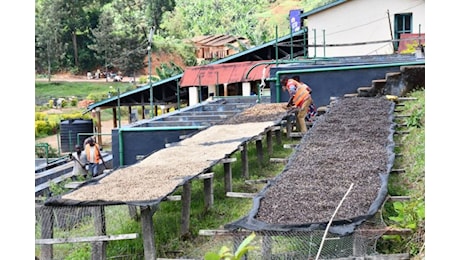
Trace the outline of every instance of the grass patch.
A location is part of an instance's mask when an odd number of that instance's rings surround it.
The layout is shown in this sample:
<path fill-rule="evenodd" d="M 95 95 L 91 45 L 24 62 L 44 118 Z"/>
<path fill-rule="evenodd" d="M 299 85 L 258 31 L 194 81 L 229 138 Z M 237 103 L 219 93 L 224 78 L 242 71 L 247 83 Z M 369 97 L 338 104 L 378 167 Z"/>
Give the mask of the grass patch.
<path fill-rule="evenodd" d="M 394 168 L 400 168 L 405 169 L 404 173 L 390 176 L 388 187 L 388 193 L 393 196 L 410 196 L 410 201 L 400 202 L 389 202 L 384 205 L 383 210 L 383 216 L 385 221 L 388 225 L 400 228 L 408 228 L 413 230 L 412 234 L 408 236 L 392 235 L 385 235 L 377 242 L 377 248 L 379 252 L 388 253 L 409 253 L 413 256 L 419 255 L 424 245 L 425 229 L 425 90 L 420 91 L 411 92 L 408 96 L 417 98 L 415 101 L 406 101 L 400 110 L 401 115 L 409 116 L 397 122 L 403 125 L 399 130 L 407 131 L 408 134 L 396 135 L 394 139 L 398 146 L 395 152 L 403 155 L 395 159 Z"/>

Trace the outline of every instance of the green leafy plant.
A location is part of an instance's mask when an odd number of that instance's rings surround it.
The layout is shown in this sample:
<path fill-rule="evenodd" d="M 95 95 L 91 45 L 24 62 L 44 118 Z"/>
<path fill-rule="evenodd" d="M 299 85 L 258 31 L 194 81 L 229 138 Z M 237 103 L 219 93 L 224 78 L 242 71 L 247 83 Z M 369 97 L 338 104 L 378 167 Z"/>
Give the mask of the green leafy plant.
<path fill-rule="evenodd" d="M 394 210 L 397 215 L 388 217 L 390 220 L 395 222 L 399 226 L 405 228 L 409 228 L 413 230 L 417 229 L 417 224 L 421 221 L 423 221 L 425 217 L 425 208 L 424 201 L 418 201 L 402 202 L 398 201 L 394 202 L 393 205 Z"/>
<path fill-rule="evenodd" d="M 232 254 L 231 250 L 226 246 L 222 246 L 218 253 L 212 252 L 210 252 L 206 253 L 204 259 L 207 260 L 238 260 L 242 259 L 245 254 L 250 250 L 256 249 L 255 248 L 255 247 L 249 245 L 255 237 L 256 236 L 254 232 L 249 235 L 249 236 L 245 238 L 241 244 L 239 246 L 234 254 Z"/>
<path fill-rule="evenodd" d="M 414 110 L 412 114 L 406 119 L 406 123 L 407 127 L 414 127 L 419 128 L 423 126 L 424 122 L 424 110 L 420 109 L 416 110 Z"/>

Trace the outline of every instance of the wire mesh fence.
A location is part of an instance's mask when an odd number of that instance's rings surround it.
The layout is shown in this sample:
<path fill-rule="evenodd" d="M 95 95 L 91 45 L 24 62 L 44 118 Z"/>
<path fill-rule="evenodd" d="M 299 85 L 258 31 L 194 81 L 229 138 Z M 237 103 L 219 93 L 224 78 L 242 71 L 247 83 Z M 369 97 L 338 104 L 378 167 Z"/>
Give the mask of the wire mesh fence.
<path fill-rule="evenodd" d="M 36 226 L 35 235 L 36 241 L 44 241 L 52 238 L 55 242 L 51 244 L 37 243 L 35 253 L 41 259 L 90 259 L 93 246 L 100 241 L 88 239 L 103 235 L 112 236 L 138 233 L 134 238 L 106 241 L 107 251 L 112 251 L 106 254 L 105 259 L 144 259 L 143 252 L 142 230 L 140 221 L 135 216 L 135 211 L 127 205 L 101 207 L 95 206 L 46 207 L 42 206 L 36 206 Z M 376 248 L 377 240 L 384 234 L 386 226 L 379 211 L 372 219 L 367 221 L 349 235 L 341 236 L 330 233 L 324 236 L 324 230 L 304 231 L 300 230 L 282 231 L 255 231 L 256 237 L 249 243 L 252 247 L 245 256 L 245 259 L 337 259 L 351 257 L 359 257 L 376 254 Z M 235 252 L 242 242 L 252 231 L 247 230 L 233 231 L 224 230 L 224 234 L 209 236 L 207 242 L 188 251 L 182 250 L 178 252 L 156 252 L 159 258 L 163 257 L 181 259 L 204 259 L 205 252 L 218 252 L 224 246 Z M 156 232 L 161 232 L 161 227 L 155 226 Z M 52 244 L 52 253 L 47 251 Z"/>

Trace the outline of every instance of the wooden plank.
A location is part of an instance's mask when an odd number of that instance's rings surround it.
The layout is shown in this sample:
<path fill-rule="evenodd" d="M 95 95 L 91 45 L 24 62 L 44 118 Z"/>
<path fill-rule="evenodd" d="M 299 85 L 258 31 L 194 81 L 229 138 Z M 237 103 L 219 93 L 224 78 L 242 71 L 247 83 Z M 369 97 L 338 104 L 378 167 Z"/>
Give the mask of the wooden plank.
<path fill-rule="evenodd" d="M 212 172 L 208 173 L 206 173 L 198 175 L 198 177 L 196 178 L 201 179 L 207 179 L 212 178 L 214 177 L 214 173 Z"/>
<path fill-rule="evenodd" d="M 398 99 L 396 100 L 401 101 L 413 101 L 418 99 L 414 97 L 398 97 Z"/>
<path fill-rule="evenodd" d="M 227 236 L 232 236 L 236 233 L 229 230 L 199 230 L 199 235 L 208 236 L 220 236 L 218 235 Z M 239 230 L 238 232 L 237 230 L 237 234 L 242 235 L 248 235 L 252 233 L 252 231 Z"/>
<path fill-rule="evenodd" d="M 270 158 L 270 162 L 277 163 L 287 163 L 288 161 L 288 159 L 284 158 Z"/>
<path fill-rule="evenodd" d="M 270 132 L 271 131 L 274 131 L 281 130 L 281 128 L 278 124 L 278 126 L 273 126 L 269 127 Z"/>
<path fill-rule="evenodd" d="M 299 138 L 303 137 L 304 133 L 298 132 L 291 132 L 289 136 L 289 137 L 294 138 Z"/>
<path fill-rule="evenodd" d="M 258 194 L 252 193 L 248 193 L 232 192 L 226 192 L 226 196 L 228 197 L 241 198 L 253 198 Z"/>
<path fill-rule="evenodd" d="M 181 201 L 181 195 L 169 195 L 171 196 L 167 196 L 165 199 L 165 201 Z"/>
<path fill-rule="evenodd" d="M 112 235 L 100 236 L 83 237 L 75 238 L 63 238 L 41 239 L 36 239 L 35 242 L 36 245 L 50 245 L 55 244 L 72 243 L 93 242 L 111 241 L 120 240 L 135 239 L 139 238 L 139 234 L 135 233 L 134 233 L 129 234 Z"/>
<path fill-rule="evenodd" d="M 408 253 L 403 253 L 399 254 L 395 254 L 375 255 L 368 255 L 360 257 L 352 256 L 353 257 L 335 258 L 328 258 L 331 260 L 409 260 L 410 258 L 410 254 Z"/>
<path fill-rule="evenodd" d="M 257 180 L 245 180 L 245 183 L 248 184 L 258 184 L 263 183 L 261 184 L 267 183 L 273 179 L 259 179 Z"/>
<path fill-rule="evenodd" d="M 64 174 L 58 177 L 43 183 L 36 186 L 35 187 L 35 193 L 39 192 L 46 189 L 50 187 L 50 183 L 54 183 L 56 184 L 65 180 L 72 177 L 73 176 L 73 172 L 69 172 L 69 173 Z"/>
<path fill-rule="evenodd" d="M 225 159 L 221 159 L 220 162 L 223 163 L 229 163 L 234 162 L 238 159 L 234 158 L 223 158 Z"/>
<path fill-rule="evenodd" d="M 297 147 L 297 144 L 285 144 L 284 143 L 283 148 L 288 149 L 292 149 Z"/>
<path fill-rule="evenodd" d="M 389 196 L 388 201 L 408 201 L 412 198 L 409 196 Z"/>
<path fill-rule="evenodd" d="M 84 181 L 74 181 L 76 182 L 71 182 L 64 185 L 64 188 L 73 189 L 77 188 L 80 185 L 86 182 Z"/>
<path fill-rule="evenodd" d="M 372 229 L 356 230 L 355 233 L 361 235 L 367 235 L 371 236 L 376 235 L 408 235 L 413 233 L 414 231 L 410 229 L 395 228 L 389 227 L 385 227 L 387 228 L 376 229 Z"/>

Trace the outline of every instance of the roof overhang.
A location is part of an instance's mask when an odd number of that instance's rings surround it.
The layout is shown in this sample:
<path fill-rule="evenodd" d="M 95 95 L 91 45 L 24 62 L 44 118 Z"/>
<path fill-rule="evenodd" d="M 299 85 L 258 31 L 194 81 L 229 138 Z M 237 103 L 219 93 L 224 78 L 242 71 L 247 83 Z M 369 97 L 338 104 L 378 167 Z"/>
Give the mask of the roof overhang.
<path fill-rule="evenodd" d="M 190 67 L 186 68 L 180 82 L 180 87 L 202 86 L 215 85 L 227 83 L 228 84 L 261 80 L 261 79 L 269 76 L 269 69 L 272 65 L 270 60 L 261 60 L 259 61 L 252 61 L 218 64 Z"/>

